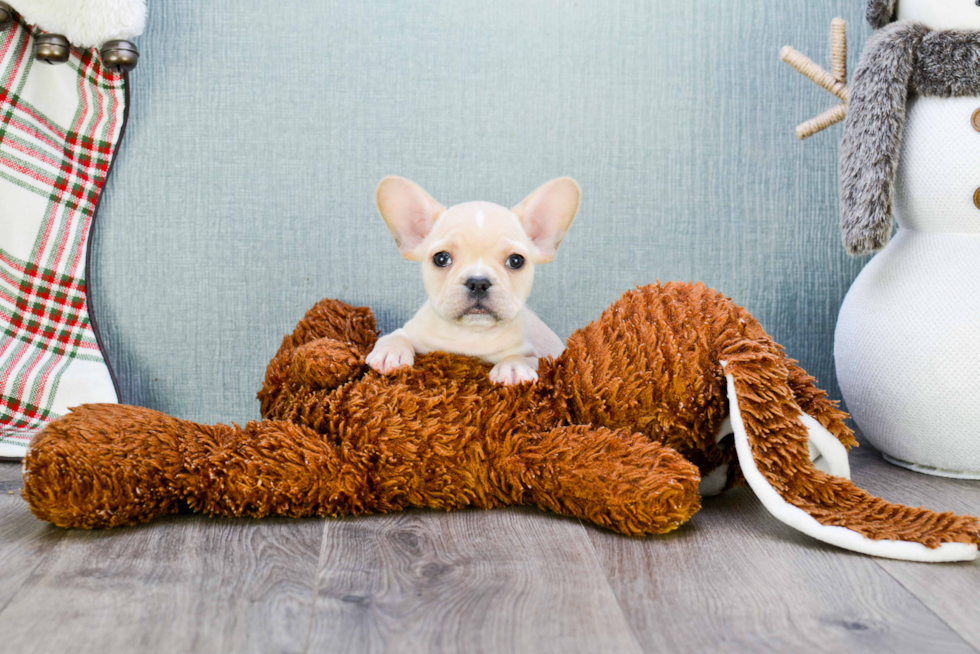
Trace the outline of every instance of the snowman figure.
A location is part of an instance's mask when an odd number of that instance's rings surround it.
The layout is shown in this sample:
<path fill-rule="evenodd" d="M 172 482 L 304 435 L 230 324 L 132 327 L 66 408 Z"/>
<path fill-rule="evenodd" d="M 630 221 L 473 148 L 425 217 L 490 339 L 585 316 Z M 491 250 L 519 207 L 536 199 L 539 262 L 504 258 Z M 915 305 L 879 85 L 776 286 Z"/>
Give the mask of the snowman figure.
<path fill-rule="evenodd" d="M 922 472 L 949 477 L 980 479 L 980 5 L 978 0 L 869 0 L 866 17 L 879 31 L 869 40 L 849 88 L 840 163 L 841 216 L 844 245 L 854 255 L 880 251 L 861 272 L 843 301 L 835 336 L 835 361 L 839 382 L 848 409 L 866 437 L 892 463 Z M 892 215 L 900 227 L 892 238 Z"/>
<path fill-rule="evenodd" d="M 115 72 L 129 72 L 136 67 L 139 55 L 137 47 L 129 40 L 141 34 L 144 28 L 146 11 L 145 0 L 0 0 L 0 30 L 14 22 L 15 11 L 29 24 L 47 32 L 34 38 L 34 58 L 52 65 L 66 63 L 69 59 L 72 46 L 83 48 L 99 47 L 103 65 Z"/>

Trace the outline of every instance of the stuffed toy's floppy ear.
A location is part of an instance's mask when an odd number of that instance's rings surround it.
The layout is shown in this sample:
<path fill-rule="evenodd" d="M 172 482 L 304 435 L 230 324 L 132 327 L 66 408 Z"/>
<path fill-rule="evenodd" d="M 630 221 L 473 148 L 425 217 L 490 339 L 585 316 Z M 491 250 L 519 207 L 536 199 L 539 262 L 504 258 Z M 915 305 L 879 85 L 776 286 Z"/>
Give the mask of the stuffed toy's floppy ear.
<path fill-rule="evenodd" d="M 555 258 L 558 246 L 576 216 L 580 202 L 581 193 L 578 185 L 572 178 L 565 177 L 552 180 L 542 185 L 511 210 L 519 218 L 536 251 L 533 258 L 535 263 L 547 263 Z"/>
<path fill-rule="evenodd" d="M 797 404 L 784 396 L 782 403 L 772 402 L 771 396 L 786 395 L 779 392 L 780 372 L 757 353 L 745 353 L 724 364 L 727 381 L 731 424 L 739 464 L 746 481 L 769 512 L 785 524 L 818 540 L 846 549 L 879 557 L 922 562 L 970 561 L 977 559 L 980 529 L 975 518 L 892 504 L 871 495 L 851 483 L 846 451 L 842 443 L 818 421 L 802 412 Z"/>
<path fill-rule="evenodd" d="M 890 23 L 894 19 L 896 4 L 896 0 L 868 0 L 866 10 L 866 17 L 868 21 L 874 29 L 879 29 Z"/>
<path fill-rule="evenodd" d="M 402 256 L 410 260 L 419 260 L 422 255 L 420 246 L 441 214 L 445 211 L 445 207 L 436 201 L 422 188 L 410 180 L 395 176 L 389 176 L 380 181 L 376 194 L 377 208 L 388 227 Z"/>

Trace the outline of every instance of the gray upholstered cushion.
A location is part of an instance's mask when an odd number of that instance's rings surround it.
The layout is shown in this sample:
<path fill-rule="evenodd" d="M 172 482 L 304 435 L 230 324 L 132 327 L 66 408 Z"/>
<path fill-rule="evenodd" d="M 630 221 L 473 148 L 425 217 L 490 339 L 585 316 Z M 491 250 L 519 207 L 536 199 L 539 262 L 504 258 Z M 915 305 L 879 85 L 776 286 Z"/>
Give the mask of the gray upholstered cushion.
<path fill-rule="evenodd" d="M 326 295 L 375 308 L 385 329 L 397 327 L 424 298 L 414 265 L 401 260 L 372 204 L 375 185 L 387 173 L 417 180 L 444 204 L 481 198 L 510 205 L 551 176 L 573 175 L 584 189 L 583 207 L 555 262 L 539 269 L 531 304 L 563 337 L 591 319 L 627 288 L 656 280 L 702 280 L 746 305 L 824 386 L 833 388 L 832 337 L 837 308 L 860 263 L 848 260 L 839 243 L 836 184 L 837 129 L 801 145 L 792 132 L 797 123 L 831 105 L 831 98 L 778 61 L 778 48 L 788 42 L 824 62 L 830 18 L 840 13 L 849 19 L 857 45 L 867 36 L 860 2 L 805 3 L 793 8 L 772 0 L 730 2 L 457 0 L 221 2 L 162 0 L 151 2 L 139 69 L 132 75 L 132 119 L 96 225 L 92 277 L 95 308 L 109 356 L 121 380 L 123 399 L 198 420 L 244 420 L 258 416 L 254 393 L 280 338 L 315 300 Z"/>

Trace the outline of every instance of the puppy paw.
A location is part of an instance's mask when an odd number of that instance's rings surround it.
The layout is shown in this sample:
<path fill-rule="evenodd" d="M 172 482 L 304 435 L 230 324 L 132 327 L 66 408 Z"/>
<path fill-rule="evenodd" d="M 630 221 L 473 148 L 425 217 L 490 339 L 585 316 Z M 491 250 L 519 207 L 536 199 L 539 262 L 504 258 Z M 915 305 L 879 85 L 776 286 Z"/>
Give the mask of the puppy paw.
<path fill-rule="evenodd" d="M 411 367 L 414 363 L 414 352 L 411 348 L 398 343 L 383 343 L 379 341 L 370 354 L 366 357 L 365 362 L 372 368 L 382 374 L 388 374 L 402 367 Z"/>
<path fill-rule="evenodd" d="M 495 365 L 491 370 L 489 374 L 489 378 L 493 383 L 507 386 L 516 385 L 527 382 L 535 383 L 538 379 L 537 372 L 524 362 L 504 361 Z"/>

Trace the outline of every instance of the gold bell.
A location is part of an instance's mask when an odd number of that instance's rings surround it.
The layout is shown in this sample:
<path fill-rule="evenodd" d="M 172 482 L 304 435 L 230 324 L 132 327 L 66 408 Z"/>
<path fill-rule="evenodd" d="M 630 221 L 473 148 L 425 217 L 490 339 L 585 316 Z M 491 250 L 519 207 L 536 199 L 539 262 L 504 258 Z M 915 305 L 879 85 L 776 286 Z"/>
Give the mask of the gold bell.
<path fill-rule="evenodd" d="M 64 36 L 55 34 L 41 34 L 36 37 L 33 50 L 35 59 L 50 64 L 61 64 L 67 62 L 69 58 L 71 47 L 69 42 Z"/>
<path fill-rule="evenodd" d="M 136 68 L 139 57 L 139 53 L 135 44 L 129 41 L 123 40 L 113 40 L 105 43 L 101 49 L 101 56 L 103 64 L 111 71 L 117 73 L 124 73 L 129 72 Z"/>
<path fill-rule="evenodd" d="M 9 4 L 0 0 L 0 30 L 13 21 L 13 10 Z"/>

